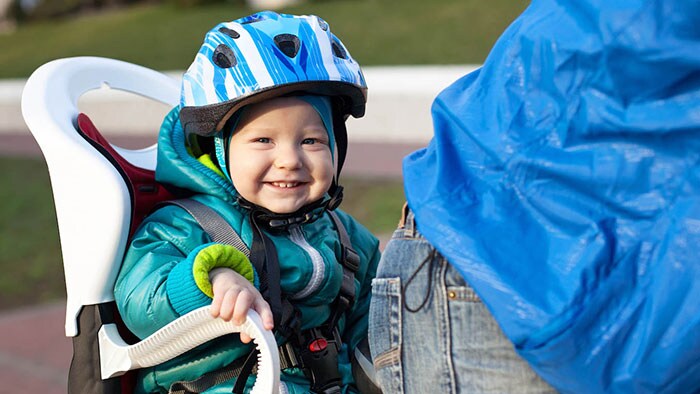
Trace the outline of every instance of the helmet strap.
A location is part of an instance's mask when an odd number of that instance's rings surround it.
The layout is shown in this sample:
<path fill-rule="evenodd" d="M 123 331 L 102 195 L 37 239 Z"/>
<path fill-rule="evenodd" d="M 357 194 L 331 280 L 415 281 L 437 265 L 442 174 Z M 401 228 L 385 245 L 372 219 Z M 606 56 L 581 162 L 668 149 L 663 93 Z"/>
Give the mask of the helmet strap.
<path fill-rule="evenodd" d="M 341 204 L 343 197 L 343 192 L 344 188 L 336 182 L 335 178 L 329 190 L 330 198 L 327 203 L 326 209 L 330 211 L 334 210 Z"/>
<path fill-rule="evenodd" d="M 276 213 L 249 201 L 239 195 L 237 199 L 239 206 L 251 212 L 251 217 L 258 224 L 271 231 L 284 231 L 294 226 L 312 222 L 321 217 L 327 209 L 328 204 L 331 200 L 327 198 L 322 198 L 314 202 L 307 204 L 295 212 L 282 214 Z"/>
<path fill-rule="evenodd" d="M 334 183 L 335 184 L 340 175 L 342 169 L 346 158 L 348 145 L 347 130 L 345 122 L 346 118 L 342 111 L 342 103 L 339 98 L 333 101 L 333 128 L 337 153 L 337 167 Z"/>

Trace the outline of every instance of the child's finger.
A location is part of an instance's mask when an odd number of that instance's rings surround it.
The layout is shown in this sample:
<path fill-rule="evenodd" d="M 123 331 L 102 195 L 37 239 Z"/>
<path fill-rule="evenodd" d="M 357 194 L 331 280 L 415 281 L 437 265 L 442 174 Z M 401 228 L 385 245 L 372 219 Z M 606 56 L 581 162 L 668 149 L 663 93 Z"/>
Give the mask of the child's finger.
<path fill-rule="evenodd" d="M 261 297 L 257 297 L 255 302 L 253 306 L 254 310 L 256 310 L 260 316 L 263 323 L 264 328 L 271 331 L 274 327 L 274 320 L 272 312 L 270 307 L 268 303 Z"/>
<path fill-rule="evenodd" d="M 250 343 L 252 340 L 252 338 L 247 334 L 243 332 L 240 333 L 240 338 L 241 342 L 246 343 Z"/>
<path fill-rule="evenodd" d="M 222 319 L 226 321 L 231 321 L 234 314 L 235 307 L 237 300 L 240 296 L 240 292 L 235 289 L 231 289 L 226 291 L 222 298 L 223 298 L 219 314 Z"/>
<path fill-rule="evenodd" d="M 221 308 L 222 298 L 222 297 L 216 294 L 215 294 L 210 308 L 210 312 L 213 317 L 219 317 Z"/>
<path fill-rule="evenodd" d="M 249 291 L 243 291 L 239 293 L 235 304 L 235 308 L 233 312 L 233 320 L 235 324 L 240 325 L 244 324 L 246 320 L 248 311 L 253 303 L 254 299 L 253 294 Z"/>

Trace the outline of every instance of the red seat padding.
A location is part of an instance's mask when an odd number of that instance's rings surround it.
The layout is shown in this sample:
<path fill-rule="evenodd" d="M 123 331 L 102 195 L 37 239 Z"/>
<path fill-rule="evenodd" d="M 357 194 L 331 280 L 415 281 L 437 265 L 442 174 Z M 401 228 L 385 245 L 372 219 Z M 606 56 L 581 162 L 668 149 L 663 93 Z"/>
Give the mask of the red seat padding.
<path fill-rule="evenodd" d="M 145 216 L 151 212 L 156 204 L 168 200 L 173 199 L 177 197 L 156 181 L 154 171 L 136 166 L 120 155 L 101 134 L 87 115 L 80 113 L 77 120 L 80 133 L 108 159 L 111 161 L 124 178 L 130 192 L 132 205 L 132 214 L 129 233 L 129 239 Z"/>

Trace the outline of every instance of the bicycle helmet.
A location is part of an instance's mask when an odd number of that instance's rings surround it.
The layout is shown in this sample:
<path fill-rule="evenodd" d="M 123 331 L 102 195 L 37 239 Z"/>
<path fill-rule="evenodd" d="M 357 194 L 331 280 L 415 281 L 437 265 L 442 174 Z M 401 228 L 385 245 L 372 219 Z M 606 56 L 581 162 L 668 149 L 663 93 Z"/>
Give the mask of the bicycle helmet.
<path fill-rule="evenodd" d="M 211 136 L 222 130 L 232 114 L 242 107 L 268 98 L 299 92 L 331 96 L 343 120 L 349 116 L 360 117 L 364 115 L 366 99 L 366 82 L 359 66 L 339 39 L 331 33 L 329 25 L 321 18 L 313 15 L 297 16 L 265 11 L 233 21 L 219 24 L 207 33 L 203 44 L 191 65 L 183 76 L 180 119 L 185 132 L 205 136 Z"/>

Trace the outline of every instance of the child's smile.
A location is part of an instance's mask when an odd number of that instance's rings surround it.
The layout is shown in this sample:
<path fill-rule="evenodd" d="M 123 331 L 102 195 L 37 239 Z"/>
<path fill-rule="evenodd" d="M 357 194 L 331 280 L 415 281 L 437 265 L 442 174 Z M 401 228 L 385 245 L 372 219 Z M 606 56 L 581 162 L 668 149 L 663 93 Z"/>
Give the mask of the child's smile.
<path fill-rule="evenodd" d="M 297 193 L 301 191 L 310 182 L 286 181 L 265 181 L 264 186 L 271 188 L 272 193 L 273 192 L 282 194 L 287 193 Z"/>
<path fill-rule="evenodd" d="M 319 115 L 311 105 L 299 99 L 289 97 L 270 100 L 252 106 L 246 109 L 229 143 L 229 172 L 235 187 L 242 197 L 251 202 L 277 213 L 291 213 L 310 203 L 323 197 L 331 185 L 334 171 L 328 134 Z"/>
<path fill-rule="evenodd" d="M 270 182 L 273 186 L 283 188 L 293 188 L 297 187 L 300 183 L 298 182 Z"/>
<path fill-rule="evenodd" d="M 275 188 L 283 189 L 279 191 L 281 192 L 293 192 L 306 185 L 309 182 L 297 182 L 291 181 L 293 182 L 286 181 L 288 182 L 267 182 L 265 183 Z"/>

